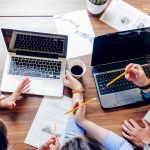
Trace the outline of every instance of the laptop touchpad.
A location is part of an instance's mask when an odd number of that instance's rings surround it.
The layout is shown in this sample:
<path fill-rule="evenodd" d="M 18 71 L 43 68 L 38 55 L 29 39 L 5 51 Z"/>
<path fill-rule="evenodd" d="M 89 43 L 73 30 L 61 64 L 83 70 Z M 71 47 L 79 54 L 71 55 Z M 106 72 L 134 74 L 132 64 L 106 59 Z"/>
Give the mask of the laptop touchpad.
<path fill-rule="evenodd" d="M 34 94 L 35 93 L 39 93 L 40 94 L 42 90 L 43 82 L 43 80 L 41 79 L 36 79 L 30 78 L 31 82 L 30 83 L 30 88 L 29 86 L 30 90 L 29 92 Z"/>
<path fill-rule="evenodd" d="M 120 106 L 120 105 L 124 105 L 133 103 L 137 101 L 138 101 L 137 96 L 138 96 L 139 99 L 139 95 L 137 95 L 136 94 L 135 90 L 130 90 L 128 91 L 123 91 L 116 93 L 117 104 Z"/>

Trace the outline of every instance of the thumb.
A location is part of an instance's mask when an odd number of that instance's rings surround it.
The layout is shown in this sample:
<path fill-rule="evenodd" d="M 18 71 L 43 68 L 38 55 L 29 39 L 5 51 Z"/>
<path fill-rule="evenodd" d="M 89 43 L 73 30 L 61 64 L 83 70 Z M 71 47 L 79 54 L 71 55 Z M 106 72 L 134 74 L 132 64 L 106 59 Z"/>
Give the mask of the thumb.
<path fill-rule="evenodd" d="M 66 74 L 67 78 L 72 79 L 73 77 L 69 71 L 67 70 L 66 69 Z"/>

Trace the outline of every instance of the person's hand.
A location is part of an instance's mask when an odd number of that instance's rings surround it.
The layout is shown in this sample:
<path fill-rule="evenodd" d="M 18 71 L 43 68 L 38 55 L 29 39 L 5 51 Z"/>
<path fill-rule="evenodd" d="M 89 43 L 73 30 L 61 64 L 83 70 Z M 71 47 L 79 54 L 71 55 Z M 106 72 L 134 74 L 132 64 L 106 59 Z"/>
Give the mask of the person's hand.
<path fill-rule="evenodd" d="M 78 124 L 82 126 L 82 125 L 86 120 L 85 116 L 85 112 L 86 106 L 82 103 L 78 104 L 81 106 L 77 109 L 78 110 L 74 112 L 74 116 L 75 120 Z"/>
<path fill-rule="evenodd" d="M 9 96 L 10 97 L 5 98 L 5 96 L 1 95 L 0 98 L 0 108 L 12 108 L 16 106 L 16 102 L 19 98 L 19 97 L 23 91 L 24 92 L 29 87 L 30 79 L 27 77 L 24 79 L 23 80 L 19 85 L 14 93 Z"/>
<path fill-rule="evenodd" d="M 149 144 L 150 142 L 150 128 L 147 122 L 143 119 L 142 118 L 143 125 L 144 123 L 144 128 L 143 128 L 136 123 L 133 119 L 131 119 L 128 121 L 125 120 L 123 125 L 122 126 L 123 130 L 122 134 L 125 138 L 133 143 L 137 146 L 142 147 L 145 145 L 143 144 Z"/>
<path fill-rule="evenodd" d="M 150 81 L 149 80 L 146 76 L 144 71 L 140 65 L 138 64 L 130 64 L 126 66 L 125 70 L 126 72 L 129 68 L 129 72 L 125 74 L 125 78 L 129 81 L 131 81 L 136 85 L 140 87 L 147 85 Z"/>
<path fill-rule="evenodd" d="M 83 88 L 81 83 L 71 75 L 71 74 L 67 69 L 66 74 L 63 79 L 64 83 L 65 86 L 70 88 L 73 89 L 79 89 Z"/>
<path fill-rule="evenodd" d="M 59 149 L 59 145 L 60 145 L 58 140 L 56 136 L 54 134 L 46 143 L 42 144 L 38 150 L 58 150 Z"/>

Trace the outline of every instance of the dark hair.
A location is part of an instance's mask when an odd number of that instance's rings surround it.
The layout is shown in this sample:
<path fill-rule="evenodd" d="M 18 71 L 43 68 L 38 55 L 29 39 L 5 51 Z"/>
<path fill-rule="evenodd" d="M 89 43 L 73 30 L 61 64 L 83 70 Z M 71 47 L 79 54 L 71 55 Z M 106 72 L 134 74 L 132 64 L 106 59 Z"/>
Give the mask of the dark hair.
<path fill-rule="evenodd" d="M 78 137 L 77 138 L 73 138 L 73 139 L 65 143 L 61 148 L 61 150 L 101 150 L 100 144 L 96 141 L 94 140 L 83 139 Z"/>
<path fill-rule="evenodd" d="M 8 146 L 7 132 L 7 129 L 4 123 L 0 120 L 0 150 L 7 150 Z"/>

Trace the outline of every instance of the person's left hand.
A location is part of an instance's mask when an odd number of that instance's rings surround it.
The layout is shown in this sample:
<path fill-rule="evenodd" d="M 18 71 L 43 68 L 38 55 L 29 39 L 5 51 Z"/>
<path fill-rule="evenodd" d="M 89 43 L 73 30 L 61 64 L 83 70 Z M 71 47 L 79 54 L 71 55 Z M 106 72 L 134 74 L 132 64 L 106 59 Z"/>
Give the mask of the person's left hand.
<path fill-rule="evenodd" d="M 23 91 L 24 92 L 29 86 L 30 80 L 28 77 L 24 78 L 23 80 L 18 86 L 15 92 L 12 92 L 14 93 L 9 96 L 10 97 L 5 98 L 5 96 L 1 95 L 0 98 L 0 108 L 12 108 L 16 106 L 16 102 L 19 98 L 19 97 Z"/>
<path fill-rule="evenodd" d="M 68 70 L 66 70 L 66 74 L 65 74 L 63 79 L 64 83 L 64 86 L 68 87 L 72 89 L 79 89 L 83 88 L 82 84 L 75 78 L 74 78 Z"/>
<path fill-rule="evenodd" d="M 142 118 L 143 125 L 144 123 L 144 128 L 143 128 L 136 123 L 133 119 L 131 119 L 128 121 L 125 120 L 123 125 L 122 126 L 123 130 L 122 134 L 125 138 L 133 143 L 137 146 L 142 147 L 145 145 L 143 144 L 149 144 L 150 142 L 150 128 L 147 122 L 143 119 Z"/>
<path fill-rule="evenodd" d="M 56 136 L 54 134 L 46 143 L 42 144 L 38 150 L 58 150 L 60 145 L 58 140 Z"/>

